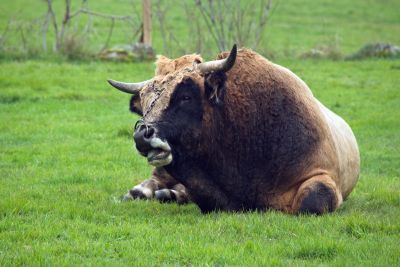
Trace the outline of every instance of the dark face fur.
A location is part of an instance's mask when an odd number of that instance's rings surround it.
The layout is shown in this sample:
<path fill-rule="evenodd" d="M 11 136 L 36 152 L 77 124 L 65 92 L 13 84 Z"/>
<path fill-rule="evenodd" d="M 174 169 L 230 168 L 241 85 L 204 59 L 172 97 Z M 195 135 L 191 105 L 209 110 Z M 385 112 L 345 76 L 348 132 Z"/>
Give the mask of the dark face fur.
<path fill-rule="evenodd" d="M 113 86 L 122 91 L 133 94 L 130 103 L 130 110 L 144 117 L 136 123 L 134 137 L 137 149 L 143 156 L 147 157 L 149 163 L 157 167 L 169 165 L 180 151 L 184 151 L 185 156 L 191 153 L 191 148 L 199 143 L 204 110 L 204 105 L 221 106 L 224 96 L 224 86 L 226 79 L 225 72 L 230 70 L 235 62 L 237 51 L 236 45 L 234 45 L 228 57 L 223 59 L 202 63 L 202 59 L 197 55 L 189 55 L 173 60 L 163 57 L 159 57 L 155 77 L 151 80 L 136 84 L 123 83 L 111 80 L 108 82 Z"/>
<path fill-rule="evenodd" d="M 140 95 L 140 106 L 138 106 L 134 95 L 131 100 L 130 105 L 130 110 L 139 114 L 143 114 L 143 118 L 136 124 L 134 136 L 136 147 L 141 154 L 148 158 L 149 163 L 155 166 L 164 166 L 170 164 L 177 155 L 179 150 L 189 150 L 199 136 L 203 113 L 202 100 L 203 98 L 201 88 L 192 77 L 183 77 L 175 84 L 172 77 L 167 83 L 154 83 L 143 89 Z"/>
<path fill-rule="evenodd" d="M 190 133 L 195 131 L 200 127 L 203 115 L 202 100 L 200 89 L 192 79 L 187 78 L 177 85 L 171 96 L 168 106 L 162 114 L 159 123 L 156 125 L 160 132 L 166 140 L 172 144 L 186 144 L 186 139 Z"/>

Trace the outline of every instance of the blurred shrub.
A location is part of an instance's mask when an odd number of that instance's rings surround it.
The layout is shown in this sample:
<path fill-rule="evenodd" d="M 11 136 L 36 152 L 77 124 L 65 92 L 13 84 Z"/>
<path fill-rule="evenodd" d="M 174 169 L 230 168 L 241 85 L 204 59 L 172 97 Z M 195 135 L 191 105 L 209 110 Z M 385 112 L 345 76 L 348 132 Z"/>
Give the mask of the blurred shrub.
<path fill-rule="evenodd" d="M 346 57 L 346 59 L 350 60 L 354 60 L 368 58 L 400 58 L 400 47 L 398 46 L 386 43 L 370 43 L 372 44 L 367 44 L 363 46 L 360 50 Z"/>
<path fill-rule="evenodd" d="M 88 59 L 93 57 L 92 55 L 86 47 L 85 45 L 86 41 L 84 37 L 80 36 L 79 34 L 75 34 L 69 33 L 64 36 L 62 45 L 61 50 L 61 54 L 67 57 L 67 59 L 74 60 Z"/>
<path fill-rule="evenodd" d="M 300 55 L 300 58 L 305 59 L 309 58 L 316 59 L 324 59 L 339 60 L 343 58 L 343 55 L 340 48 L 339 43 L 337 40 L 333 40 L 335 41 L 330 42 L 327 44 L 319 45 L 314 48 L 310 49 L 310 50 L 305 52 Z"/>

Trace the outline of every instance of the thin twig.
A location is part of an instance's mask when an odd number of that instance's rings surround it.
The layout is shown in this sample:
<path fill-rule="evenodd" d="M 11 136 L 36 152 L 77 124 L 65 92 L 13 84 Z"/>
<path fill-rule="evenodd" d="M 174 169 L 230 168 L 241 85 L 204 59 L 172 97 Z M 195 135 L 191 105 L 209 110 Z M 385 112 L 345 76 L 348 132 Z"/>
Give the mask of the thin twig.
<path fill-rule="evenodd" d="M 3 32 L 0 37 L 0 48 L 3 44 L 6 36 L 7 35 L 10 28 L 11 23 L 12 19 L 11 17 L 8 21 L 6 26 Z"/>
<path fill-rule="evenodd" d="M 26 43 L 26 39 L 24 33 L 23 27 L 20 25 L 19 28 L 19 30 L 21 34 L 21 38 L 23 46 L 23 50 L 26 52 L 27 51 L 26 47 L 27 47 Z"/>
<path fill-rule="evenodd" d="M 105 50 L 108 46 L 109 45 L 109 41 L 110 41 L 113 30 L 114 29 L 115 19 L 112 19 L 112 21 L 108 35 L 105 43 L 102 49 L 101 50 L 101 51 Z"/>
<path fill-rule="evenodd" d="M 155 13 L 158 20 L 160 26 L 160 30 L 163 44 L 163 49 L 166 53 L 169 49 L 168 48 L 167 36 L 167 32 L 165 29 L 165 14 L 167 10 L 167 8 L 162 9 L 161 4 L 162 0 L 158 0 L 155 5 L 156 11 L 156 13 Z M 185 3 L 184 1 L 183 3 Z"/>
<path fill-rule="evenodd" d="M 221 1 L 217 1 L 218 7 L 217 9 L 218 13 L 218 20 L 220 28 L 220 31 L 221 33 L 224 50 L 226 49 L 226 43 L 227 41 L 225 33 L 224 24 L 225 24 L 224 17 L 225 17 L 223 13 L 224 11 L 221 5 L 222 0 Z"/>
<path fill-rule="evenodd" d="M 215 33 L 211 24 L 210 23 L 206 13 L 206 11 L 202 5 L 201 0 L 195 0 L 195 3 L 197 7 L 198 7 L 201 14 L 205 22 L 208 29 L 217 45 L 220 50 L 222 51 L 218 38 Z"/>
<path fill-rule="evenodd" d="M 48 11 L 47 13 L 44 20 L 42 28 L 42 47 L 45 52 L 47 52 L 47 38 L 48 26 L 51 15 Z"/>
<path fill-rule="evenodd" d="M 60 50 L 61 46 L 63 42 L 63 39 L 66 25 L 67 25 L 70 19 L 70 6 L 71 0 L 65 0 L 65 12 L 61 27 L 61 29 L 58 36 L 57 37 L 57 50 Z"/>
<path fill-rule="evenodd" d="M 117 20 L 130 20 L 134 19 L 130 16 L 123 16 L 113 15 L 102 13 L 91 11 L 87 9 L 83 8 L 78 10 L 69 16 L 72 18 L 78 15 L 78 14 L 82 13 L 95 16 L 100 17 Z"/>
<path fill-rule="evenodd" d="M 255 40 L 253 44 L 253 49 L 256 49 L 261 40 L 264 30 L 266 26 L 267 21 L 270 15 L 270 12 L 272 4 L 272 0 L 268 0 L 268 1 L 265 6 L 263 4 L 262 13 L 260 17 L 258 28 L 258 30 L 256 33 Z"/>
<path fill-rule="evenodd" d="M 53 10 L 52 4 L 52 0 L 47 0 L 48 6 L 48 15 L 49 13 L 52 20 L 54 30 L 56 38 L 56 41 L 54 45 L 54 50 L 57 51 L 58 37 L 58 27 L 55 14 Z"/>

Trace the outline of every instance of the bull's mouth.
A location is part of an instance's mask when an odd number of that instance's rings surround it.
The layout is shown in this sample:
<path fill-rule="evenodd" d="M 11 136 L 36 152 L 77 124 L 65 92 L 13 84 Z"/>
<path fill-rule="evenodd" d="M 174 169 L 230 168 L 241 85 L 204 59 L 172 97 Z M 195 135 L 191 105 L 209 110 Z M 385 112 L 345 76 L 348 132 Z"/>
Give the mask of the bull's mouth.
<path fill-rule="evenodd" d="M 159 167 L 167 165 L 172 162 L 172 155 L 170 151 L 166 151 L 158 149 L 154 149 L 156 150 L 152 150 L 148 153 L 147 158 L 149 164 L 155 166 L 155 167 Z"/>
<path fill-rule="evenodd" d="M 151 139 L 150 144 L 153 149 L 148 152 L 147 157 L 146 155 L 149 164 L 154 166 L 157 167 L 165 166 L 171 163 L 173 158 L 172 156 L 171 149 L 167 141 L 164 141 L 159 138 L 156 137 L 156 138 Z"/>

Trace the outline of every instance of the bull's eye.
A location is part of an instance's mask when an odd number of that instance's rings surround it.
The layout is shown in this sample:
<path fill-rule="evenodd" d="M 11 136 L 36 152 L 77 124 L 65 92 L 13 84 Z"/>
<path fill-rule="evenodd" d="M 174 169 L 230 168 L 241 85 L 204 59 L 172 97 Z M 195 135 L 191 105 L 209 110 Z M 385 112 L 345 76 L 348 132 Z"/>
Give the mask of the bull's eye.
<path fill-rule="evenodd" d="M 183 96 L 182 99 L 182 101 L 187 101 L 191 100 L 191 97 L 189 96 Z"/>

